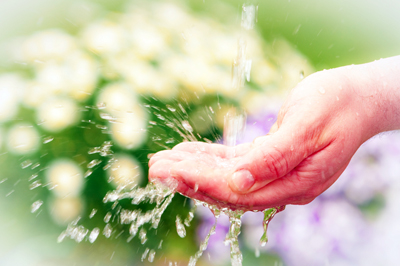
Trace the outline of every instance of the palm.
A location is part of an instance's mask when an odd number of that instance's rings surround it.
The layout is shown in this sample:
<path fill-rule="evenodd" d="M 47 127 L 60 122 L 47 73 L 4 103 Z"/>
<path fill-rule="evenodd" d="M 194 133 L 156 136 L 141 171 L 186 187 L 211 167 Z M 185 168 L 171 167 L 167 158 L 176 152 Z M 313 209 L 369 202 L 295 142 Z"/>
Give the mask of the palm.
<path fill-rule="evenodd" d="M 226 207 L 257 210 L 289 204 L 304 204 L 311 201 L 330 186 L 344 170 L 358 147 L 372 135 L 359 112 L 363 111 L 352 90 L 341 90 L 340 79 L 323 73 L 303 81 L 294 89 L 281 109 L 277 122 L 267 136 L 260 137 L 250 144 L 228 147 L 217 144 L 195 143 L 184 143 L 177 146 L 172 150 L 159 152 L 150 160 L 149 179 L 165 182 L 172 179 L 177 181 L 177 191 L 189 197 Z M 319 89 L 321 84 L 331 84 L 322 93 Z"/>

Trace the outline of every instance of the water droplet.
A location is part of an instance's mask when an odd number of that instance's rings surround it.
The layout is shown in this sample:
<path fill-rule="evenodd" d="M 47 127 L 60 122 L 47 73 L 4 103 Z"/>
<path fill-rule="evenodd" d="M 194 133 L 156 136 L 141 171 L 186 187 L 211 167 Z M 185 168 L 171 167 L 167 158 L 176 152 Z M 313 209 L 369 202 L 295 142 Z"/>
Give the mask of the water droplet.
<path fill-rule="evenodd" d="M 340 100 L 338 96 L 336 96 L 336 100 L 339 101 Z"/>
<path fill-rule="evenodd" d="M 155 257 L 156 252 L 153 250 L 152 249 L 149 253 L 148 260 L 149 262 L 153 262 Z"/>
<path fill-rule="evenodd" d="M 107 223 L 109 222 L 112 216 L 113 215 L 109 212 L 105 215 L 104 220 L 104 222 Z"/>
<path fill-rule="evenodd" d="M 319 87 L 318 91 L 322 94 L 325 94 L 326 91 L 325 91 L 324 87 L 320 86 L 322 87 Z"/>
<path fill-rule="evenodd" d="M 29 189 L 32 190 L 42 185 L 40 181 L 37 180 L 35 181 L 31 184 L 30 183 Z"/>
<path fill-rule="evenodd" d="M 102 119 L 110 121 L 110 122 L 115 120 L 110 114 L 106 113 L 100 113 L 99 115 Z"/>
<path fill-rule="evenodd" d="M 297 26 L 296 27 L 293 32 L 292 34 L 295 35 L 298 33 L 301 27 L 301 24 L 300 24 Z"/>
<path fill-rule="evenodd" d="M 96 159 L 92 160 L 92 161 L 88 163 L 87 168 L 92 168 L 96 166 L 102 162 L 102 161 L 98 159 Z"/>
<path fill-rule="evenodd" d="M 149 248 L 146 248 L 144 252 L 141 257 L 141 261 L 143 262 L 146 258 L 149 252 Z"/>
<path fill-rule="evenodd" d="M 31 206 L 31 213 L 34 213 L 42 206 L 43 202 L 42 200 L 38 200 L 34 202 Z"/>
<path fill-rule="evenodd" d="M 36 163 L 32 165 L 31 168 L 32 170 L 40 166 L 40 163 Z"/>
<path fill-rule="evenodd" d="M 89 216 L 90 219 L 93 218 L 97 211 L 97 209 L 93 208 Z"/>
<path fill-rule="evenodd" d="M 38 174 L 35 174 L 31 175 L 31 177 L 27 180 L 30 181 L 31 181 L 37 177 L 38 177 Z M 0 183 L 1 183 L 1 182 L 0 181 Z"/>
<path fill-rule="evenodd" d="M 176 109 L 169 105 L 166 105 L 166 106 L 171 112 L 175 112 L 176 110 Z"/>
<path fill-rule="evenodd" d="M 158 249 L 161 249 L 162 247 L 163 240 L 161 240 L 158 246 Z"/>
<path fill-rule="evenodd" d="M 106 108 L 106 103 L 102 102 L 101 102 L 96 105 L 97 109 L 101 110 Z"/>
<path fill-rule="evenodd" d="M 264 232 L 260 240 L 260 244 L 262 247 L 266 245 L 268 241 L 267 232 L 268 226 L 270 222 L 277 213 L 283 211 L 285 208 L 285 206 L 281 206 L 279 207 L 271 208 L 264 211 L 264 215 L 263 226 Z"/>
<path fill-rule="evenodd" d="M 172 138 L 170 138 L 166 140 L 165 143 L 168 144 L 174 143 L 176 141 Z"/>
<path fill-rule="evenodd" d="M 24 169 L 32 165 L 32 161 L 31 160 L 27 160 L 21 163 L 21 168 Z"/>
<path fill-rule="evenodd" d="M 198 183 L 196 183 L 194 187 L 194 192 L 197 192 L 199 187 Z"/>
<path fill-rule="evenodd" d="M 86 171 L 84 175 L 84 178 L 86 178 L 90 176 L 93 172 L 94 171 L 90 169 Z"/>
<path fill-rule="evenodd" d="M 97 124 L 96 127 L 100 129 L 104 130 L 108 129 L 108 127 L 104 125 Z"/>
<path fill-rule="evenodd" d="M 185 130 L 189 132 L 193 132 L 193 128 L 192 127 L 189 123 L 189 122 L 185 120 L 181 122 L 182 125 Z"/>
<path fill-rule="evenodd" d="M 110 224 L 106 224 L 106 225 L 103 230 L 103 234 L 106 238 L 110 238 L 111 235 L 113 231 L 111 226 Z"/>
<path fill-rule="evenodd" d="M 256 247 L 255 250 L 255 257 L 258 258 L 260 257 L 260 251 L 258 247 Z"/>
<path fill-rule="evenodd" d="M 182 223 L 181 219 L 178 215 L 176 218 L 176 227 L 178 235 L 182 238 L 184 238 L 186 235 L 186 230 L 183 224 Z"/>
<path fill-rule="evenodd" d="M 291 145 L 290 150 L 293 151 L 294 151 L 294 145 Z"/>
<path fill-rule="evenodd" d="M 304 72 L 303 69 L 300 73 L 300 80 L 304 79 Z"/>
<path fill-rule="evenodd" d="M 144 244 L 147 240 L 147 233 L 145 229 L 143 228 L 141 228 L 139 232 L 139 238 L 141 242 L 141 244 Z"/>
<path fill-rule="evenodd" d="M 96 227 L 94 227 L 89 236 L 89 241 L 90 243 L 94 243 L 94 242 L 97 238 L 100 232 L 100 229 Z"/>
<path fill-rule="evenodd" d="M 54 140 L 54 137 L 49 136 L 44 138 L 43 139 L 43 144 L 46 144 Z"/>

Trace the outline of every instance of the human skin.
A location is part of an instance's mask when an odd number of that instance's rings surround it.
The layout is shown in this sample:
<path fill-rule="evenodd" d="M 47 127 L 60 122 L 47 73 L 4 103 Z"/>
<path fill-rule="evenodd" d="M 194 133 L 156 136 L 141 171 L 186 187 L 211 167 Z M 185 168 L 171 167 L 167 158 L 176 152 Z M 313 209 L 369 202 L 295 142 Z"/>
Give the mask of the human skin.
<path fill-rule="evenodd" d="M 266 136 L 259 137 L 251 143 L 230 147 L 218 144 L 210 144 L 198 142 L 188 142 L 179 144 L 172 149 L 156 153 L 150 160 L 149 181 L 159 182 L 172 186 L 180 193 L 192 198 L 232 209 L 258 210 L 290 204 L 307 204 L 332 185 L 346 168 L 351 158 L 362 143 L 378 133 L 400 128 L 400 55 L 361 65 L 347 66 L 315 73 L 302 80 L 291 92 L 279 112 L 277 121 Z"/>

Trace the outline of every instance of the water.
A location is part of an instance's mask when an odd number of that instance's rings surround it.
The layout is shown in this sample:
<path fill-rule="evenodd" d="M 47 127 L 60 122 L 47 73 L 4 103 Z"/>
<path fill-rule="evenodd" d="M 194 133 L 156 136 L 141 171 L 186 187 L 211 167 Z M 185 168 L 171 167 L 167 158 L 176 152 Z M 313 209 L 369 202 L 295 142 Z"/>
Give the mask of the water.
<path fill-rule="evenodd" d="M 100 229 L 96 227 L 94 228 L 93 228 L 88 238 L 88 239 L 90 243 L 94 243 L 94 242 L 97 238 L 100 233 Z"/>
<path fill-rule="evenodd" d="M 240 210 L 232 211 L 230 209 L 227 213 L 230 222 L 230 226 L 228 234 L 225 240 L 225 244 L 230 244 L 230 248 L 231 262 L 232 266 L 238 266 L 242 265 L 243 257 L 240 250 L 238 237 L 241 231 L 241 218 L 244 212 Z"/>
<path fill-rule="evenodd" d="M 279 207 L 271 208 L 263 211 L 264 214 L 263 225 L 264 232 L 260 240 L 260 244 L 261 246 L 265 246 L 267 244 L 268 240 L 267 232 L 268 226 L 270 222 L 277 213 L 283 211 L 285 208 L 285 206 L 281 206 Z"/>
<path fill-rule="evenodd" d="M 42 200 L 38 200 L 34 202 L 31 206 L 31 213 L 34 213 L 42 206 L 43 202 Z"/>
<path fill-rule="evenodd" d="M 147 235 L 150 230 L 157 230 L 163 214 L 175 195 L 176 184 L 172 181 L 166 186 L 156 183 L 150 183 L 145 187 L 136 186 L 129 190 L 119 187 L 107 193 L 103 199 L 103 203 L 112 203 L 112 209 L 115 210 L 121 200 L 130 200 L 132 205 L 139 206 L 134 210 L 123 209 L 120 205 L 117 212 L 108 212 L 102 220 L 106 223 L 102 231 L 97 227 L 90 230 L 78 224 L 78 219 L 69 224 L 67 228 L 59 237 L 59 242 L 68 237 L 78 242 L 86 240 L 93 244 L 101 233 L 107 238 L 113 237 L 115 230 L 111 225 L 111 221 L 118 221 L 121 225 L 129 225 L 129 233 L 128 242 L 135 237 L 139 239 L 141 244 L 145 245 L 148 239 Z M 244 212 L 243 210 L 237 210 L 221 209 L 203 202 L 196 201 L 186 218 L 176 215 L 175 225 L 177 233 L 182 238 L 186 236 L 186 227 L 190 227 L 197 206 L 201 204 L 209 208 L 215 216 L 215 222 L 205 238 L 201 243 L 198 251 L 190 258 L 189 265 L 194 266 L 206 249 L 211 235 L 215 233 L 217 221 L 220 214 L 228 215 L 230 222 L 230 228 L 226 238 L 225 243 L 230 245 L 232 265 L 241 265 L 243 259 L 240 251 L 238 239 L 241 231 L 241 218 Z M 178 134 L 184 141 L 190 141 L 207 140 L 196 134 L 192 122 L 188 117 L 182 102 L 176 106 L 166 105 L 165 108 L 151 105 L 145 106 L 148 112 L 155 115 L 154 121 L 149 121 L 149 128 L 155 126 L 168 127 Z M 252 60 L 247 57 L 247 40 L 241 36 L 238 40 L 237 54 L 232 67 L 232 89 L 241 90 L 250 79 Z M 246 113 L 238 108 L 231 108 L 224 118 L 224 145 L 235 146 L 238 142 L 245 129 L 246 121 Z M 103 170 L 109 169 L 113 163 L 114 157 L 112 149 L 113 144 L 109 141 L 105 141 L 101 146 L 91 148 L 87 153 L 91 155 L 98 155 L 105 158 L 89 160 L 85 163 L 87 170 L 83 177 L 88 178 L 100 164 L 105 163 Z M 243 5 L 241 25 L 244 30 L 249 30 L 253 28 L 256 21 L 257 7 L 253 5 Z M 107 107 L 104 103 L 98 103 L 95 108 L 100 111 L 99 117 L 111 123 L 110 125 L 118 123 L 114 115 L 104 112 Z M 169 144 L 176 142 L 174 138 L 166 139 L 158 135 L 150 136 L 155 144 L 169 150 Z M 265 233 L 262 239 L 267 239 L 266 234 L 268 223 L 278 211 L 278 208 L 273 208 L 266 211 L 268 214 L 264 220 Z M 147 260 L 153 263 L 156 253 L 153 249 L 146 248 L 141 258 L 142 261 Z M 143 203 L 152 204 L 152 208 L 145 211 L 141 210 L 139 205 Z M 103 125 L 95 125 L 106 135 L 108 127 Z M 94 208 L 88 217 L 92 219 L 98 211 Z M 47 137 L 42 143 L 47 143 L 53 141 L 53 137 Z M 214 114 L 214 108 L 207 106 L 208 113 Z M 27 163 L 20 166 L 25 167 L 31 166 Z M 162 246 L 162 239 L 159 244 L 159 250 Z M 170 262 L 171 266 L 178 263 Z M 187 102 L 186 106 L 190 108 Z"/>
<path fill-rule="evenodd" d="M 184 224 L 182 222 L 180 217 L 178 215 L 176 218 L 176 227 L 178 235 L 182 238 L 184 238 L 186 235 L 186 230 Z"/>
<path fill-rule="evenodd" d="M 155 257 L 156 253 L 154 250 L 150 250 L 148 257 L 148 261 L 151 262 L 153 262 Z"/>
<path fill-rule="evenodd" d="M 198 250 L 194 256 L 190 257 L 189 263 L 188 266 L 195 266 L 198 260 L 206 249 L 207 248 L 210 237 L 215 233 L 216 228 L 218 219 L 220 214 L 220 210 L 216 208 L 205 203 L 203 203 L 203 205 L 211 209 L 214 215 L 215 219 L 214 225 L 211 228 L 203 241 L 201 242 L 199 250 Z M 197 205 L 198 204 L 202 204 L 198 201 L 195 201 Z"/>
<path fill-rule="evenodd" d="M 243 135 L 245 131 L 246 125 L 246 113 L 238 108 L 232 107 L 225 116 L 224 119 L 224 128 L 223 135 L 224 145 L 231 146 L 231 147 L 235 146 L 238 142 L 238 141 Z"/>

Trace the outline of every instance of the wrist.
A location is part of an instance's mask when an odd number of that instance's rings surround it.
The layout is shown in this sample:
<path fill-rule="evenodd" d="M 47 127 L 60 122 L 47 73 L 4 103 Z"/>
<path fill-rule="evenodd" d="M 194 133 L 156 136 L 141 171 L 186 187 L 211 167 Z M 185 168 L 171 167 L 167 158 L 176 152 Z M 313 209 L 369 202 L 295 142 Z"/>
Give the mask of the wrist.
<path fill-rule="evenodd" d="M 368 120 L 368 125 L 371 130 L 372 136 L 381 132 L 400 129 L 400 56 L 397 56 L 372 62 L 359 66 L 356 73 L 361 77 L 357 89 L 360 96 L 360 99 L 363 103 L 365 113 Z"/>

